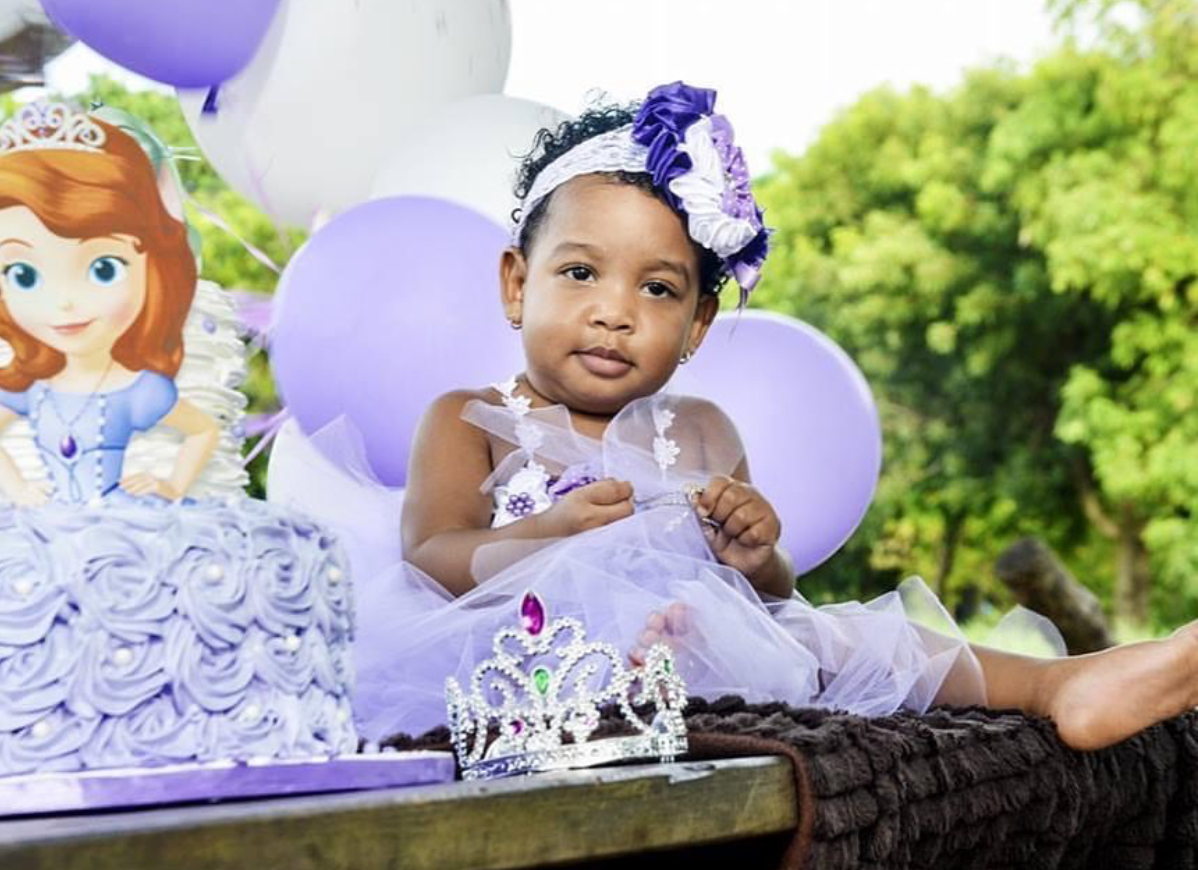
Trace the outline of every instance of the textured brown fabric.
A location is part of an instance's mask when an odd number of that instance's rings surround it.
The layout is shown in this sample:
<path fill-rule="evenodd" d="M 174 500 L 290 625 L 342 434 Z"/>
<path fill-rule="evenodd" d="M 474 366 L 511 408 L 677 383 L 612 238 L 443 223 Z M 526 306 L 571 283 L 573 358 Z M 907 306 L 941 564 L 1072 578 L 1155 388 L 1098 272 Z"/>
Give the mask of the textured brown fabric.
<path fill-rule="evenodd" d="M 754 754 L 783 754 L 794 762 L 801 823 L 784 862 L 790 868 L 893 870 L 986 870 L 1080 868 L 1198 870 L 1198 712 L 1160 724 L 1116 746 L 1094 753 L 1077 753 L 1061 744 L 1050 721 L 979 708 L 937 709 L 922 715 L 903 713 L 874 718 L 775 704 L 753 705 L 732 697 L 710 702 L 693 698 L 686 711 L 694 758 L 732 757 Z M 400 735 L 385 742 L 398 748 L 448 748 L 448 733 L 442 727 L 416 739 Z"/>
<path fill-rule="evenodd" d="M 892 868 L 976 868 L 982 870 L 1017 868 L 1157 868 L 1175 870 L 1198 867 L 1198 714 L 1190 713 L 1150 729 L 1114 747 L 1091 753 L 1074 752 L 1061 743 L 1051 722 L 1014 712 L 979 709 L 938 709 L 922 715 L 902 713 L 876 719 L 775 704 L 754 706 L 732 697 L 709 704 L 695 698 L 686 712 L 692 733 L 736 733 L 787 744 L 800 754 L 814 802 L 813 836 L 803 864 L 810 868 Z"/>

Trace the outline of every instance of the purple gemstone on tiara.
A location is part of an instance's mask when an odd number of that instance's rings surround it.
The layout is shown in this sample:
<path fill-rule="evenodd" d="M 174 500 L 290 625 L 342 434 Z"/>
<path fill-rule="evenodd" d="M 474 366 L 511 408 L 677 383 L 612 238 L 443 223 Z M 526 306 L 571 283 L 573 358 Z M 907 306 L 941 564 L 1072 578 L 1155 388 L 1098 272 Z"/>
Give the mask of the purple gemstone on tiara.
<path fill-rule="evenodd" d="M 77 451 L 77 444 L 71 435 L 67 434 L 62 439 L 59 446 L 60 452 L 63 457 L 69 459 L 73 457 Z"/>
<path fill-rule="evenodd" d="M 543 630 L 545 622 L 545 611 L 542 603 L 535 593 L 527 592 L 521 602 L 520 615 L 522 625 L 527 632 L 532 635 L 538 635 Z"/>

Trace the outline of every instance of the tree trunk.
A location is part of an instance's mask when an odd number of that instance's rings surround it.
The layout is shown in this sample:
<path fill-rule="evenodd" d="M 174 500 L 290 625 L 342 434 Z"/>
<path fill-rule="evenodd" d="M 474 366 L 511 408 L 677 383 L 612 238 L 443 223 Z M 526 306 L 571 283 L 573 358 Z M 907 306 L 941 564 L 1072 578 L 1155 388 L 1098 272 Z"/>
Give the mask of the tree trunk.
<path fill-rule="evenodd" d="M 955 562 L 955 556 L 964 522 L 964 516 L 959 514 L 952 514 L 945 517 L 946 521 L 946 528 L 937 563 L 937 569 L 933 587 L 937 596 L 942 602 L 946 601 L 947 584 Z"/>
<path fill-rule="evenodd" d="M 1151 574 L 1149 556 L 1141 537 L 1142 525 L 1134 522 L 1121 523 L 1118 541 L 1118 560 L 1114 599 L 1115 614 L 1118 619 L 1140 625 L 1147 625 L 1150 619 L 1149 608 L 1149 596 L 1151 584 Z"/>
<path fill-rule="evenodd" d="M 1151 585 L 1151 576 L 1149 556 L 1142 538 L 1144 524 L 1128 506 L 1117 518 L 1106 511 L 1095 487 L 1088 467 L 1080 460 L 1073 464 L 1073 474 L 1085 515 L 1101 534 L 1116 543 L 1117 559 L 1113 606 L 1114 614 L 1118 620 L 1145 626 L 1149 621 L 1149 596 Z"/>
<path fill-rule="evenodd" d="M 996 574 L 1013 592 L 1018 602 L 1050 619 L 1061 632 L 1070 653 L 1075 654 L 1096 651 L 1113 645 L 1113 640 L 1100 603 L 1094 594 L 1077 581 L 1046 544 L 1036 538 L 1026 538 L 1012 544 L 1000 556 L 996 565 Z"/>

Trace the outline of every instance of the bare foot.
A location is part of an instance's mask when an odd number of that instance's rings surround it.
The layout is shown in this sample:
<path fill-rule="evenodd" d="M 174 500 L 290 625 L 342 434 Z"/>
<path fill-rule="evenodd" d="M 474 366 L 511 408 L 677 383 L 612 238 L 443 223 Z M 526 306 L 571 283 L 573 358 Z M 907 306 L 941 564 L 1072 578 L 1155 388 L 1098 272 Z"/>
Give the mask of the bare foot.
<path fill-rule="evenodd" d="M 1198 705 L 1198 626 L 1198 621 L 1182 628 L 1166 639 L 1127 644 L 1097 653 L 1057 660 L 1050 667 L 1042 709 L 1055 721 L 1061 740 L 1077 750 L 1094 750 L 1119 742 L 1156 723 L 1178 715 Z"/>
<path fill-rule="evenodd" d="M 629 653 L 629 660 L 635 666 L 642 666 L 649 648 L 656 643 L 664 642 L 673 650 L 677 650 L 678 640 L 689 631 L 689 614 L 686 605 L 676 600 L 663 612 L 654 611 L 647 617 L 645 628 L 638 637 L 637 644 Z"/>

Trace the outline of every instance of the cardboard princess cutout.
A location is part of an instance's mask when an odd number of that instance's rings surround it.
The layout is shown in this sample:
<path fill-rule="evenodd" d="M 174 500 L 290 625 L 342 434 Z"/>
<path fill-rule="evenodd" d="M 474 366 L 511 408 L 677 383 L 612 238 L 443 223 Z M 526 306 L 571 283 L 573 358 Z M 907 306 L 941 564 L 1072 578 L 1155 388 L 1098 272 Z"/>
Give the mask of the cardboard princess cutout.
<path fill-rule="evenodd" d="M 27 106 L 0 128 L 0 775 L 236 759 L 322 756 L 351 751 L 358 745 L 349 707 L 350 579 L 336 541 L 313 522 L 244 495 L 238 422 L 246 400 L 234 390 L 244 373 L 245 356 L 230 295 L 197 279 L 197 269 L 170 160 L 154 165 L 135 121 L 110 114 L 115 124 L 56 103 Z"/>
<path fill-rule="evenodd" d="M 0 489 L 17 505 L 36 506 L 50 500 L 89 503 L 106 497 L 155 496 L 175 501 L 186 494 L 217 443 L 217 421 L 179 396 L 174 381 L 183 357 L 182 331 L 195 293 L 196 265 L 180 215 L 168 211 L 147 155 L 132 138 L 100 120 L 73 114 L 62 105 L 26 110 L 0 134 L 0 336 L 12 349 L 12 361 L 0 371 L 0 426 L 25 416 L 34 428 L 36 446 L 48 474 L 47 482 L 25 480 L 8 454 L 0 454 Z M 181 432 L 185 439 L 171 475 L 162 478 L 147 472 L 123 474 L 125 453 L 133 433 L 149 429 L 161 422 Z"/>

